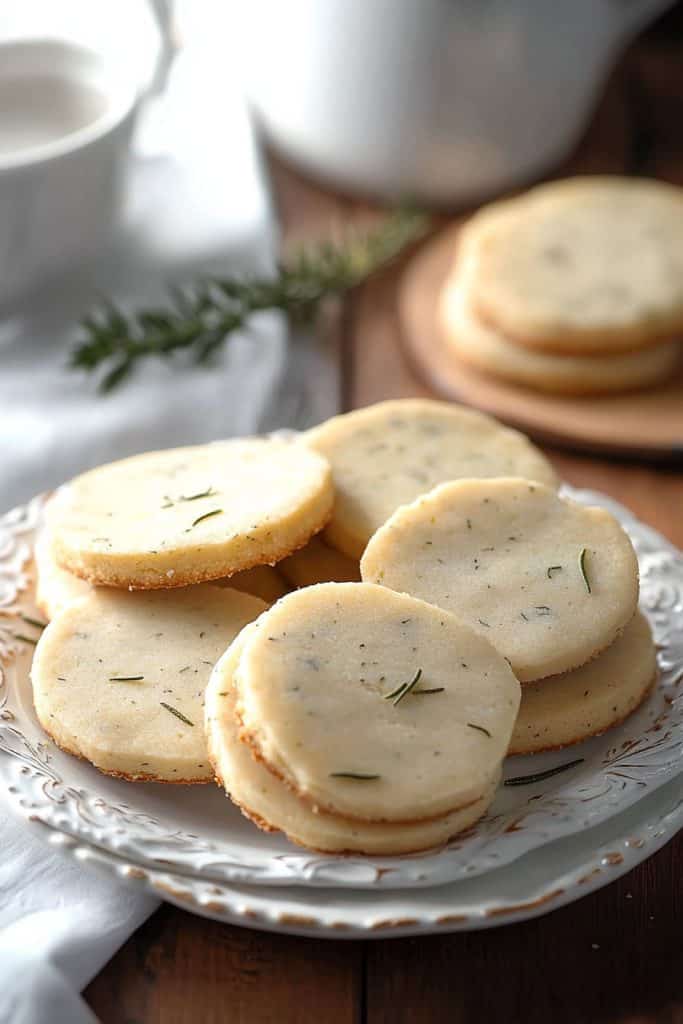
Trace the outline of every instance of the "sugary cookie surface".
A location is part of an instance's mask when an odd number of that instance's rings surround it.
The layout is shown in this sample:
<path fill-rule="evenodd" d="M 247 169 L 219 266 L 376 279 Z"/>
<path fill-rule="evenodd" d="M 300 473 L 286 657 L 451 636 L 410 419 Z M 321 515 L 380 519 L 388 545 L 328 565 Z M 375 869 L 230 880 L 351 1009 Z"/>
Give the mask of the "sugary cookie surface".
<path fill-rule="evenodd" d="M 519 685 L 505 661 L 484 638 L 439 609 L 382 587 L 358 583 L 328 583 L 288 594 L 262 617 L 247 639 L 236 674 L 237 708 L 242 724 L 241 739 L 305 801 L 343 817 L 378 822 L 410 822 L 440 816 L 481 798 L 490 785 L 506 752 L 520 697 Z"/>
<path fill-rule="evenodd" d="M 203 727 L 204 691 L 213 666 L 241 629 L 267 607 L 262 601 L 246 594 L 206 585 L 167 592 L 131 593 L 99 588 L 70 606 L 48 625 L 38 643 L 31 672 L 35 707 L 42 726 L 63 749 L 83 757 L 105 772 L 132 778 L 172 782 L 206 782 L 211 776 Z"/>
<path fill-rule="evenodd" d="M 619 523 L 604 509 L 583 507 L 559 497 L 553 489 L 519 478 L 492 480 L 469 480 L 443 485 L 397 512 L 373 537 L 361 562 L 362 579 L 419 597 L 452 612 L 487 639 L 507 658 L 520 681 L 533 681 L 578 667 L 608 647 L 634 615 L 638 597 L 638 566 L 631 542 Z"/>
<path fill-rule="evenodd" d="M 100 467 L 74 479 L 51 503 L 49 520 L 57 559 L 61 566 L 93 583 L 143 589 L 175 587 L 222 577 L 257 565 L 274 562 L 301 546 L 329 519 L 333 497 L 330 470 L 325 460 L 301 444 L 279 440 L 246 439 L 221 442 L 199 447 L 152 452 Z"/>
<path fill-rule="evenodd" d="M 521 475 L 553 485 L 558 481 L 549 462 L 522 434 L 504 427 L 489 417 L 471 410 L 435 401 L 409 399 L 382 403 L 329 420 L 307 433 L 306 442 L 327 458 L 332 466 L 335 491 L 334 512 L 324 535 L 330 544 L 351 557 L 359 558 L 371 536 L 400 505 L 410 502 L 439 483 L 454 479 Z"/>

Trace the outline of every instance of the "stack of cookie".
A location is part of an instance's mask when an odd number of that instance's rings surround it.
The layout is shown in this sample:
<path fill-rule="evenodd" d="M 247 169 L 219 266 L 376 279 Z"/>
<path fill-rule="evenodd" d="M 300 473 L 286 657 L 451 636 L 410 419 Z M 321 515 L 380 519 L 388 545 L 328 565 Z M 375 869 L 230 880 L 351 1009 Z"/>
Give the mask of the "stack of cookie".
<path fill-rule="evenodd" d="M 569 395 L 612 393 L 651 386 L 668 378 L 679 361 L 679 339 L 683 333 L 683 189 L 652 180 L 609 177 L 584 177 L 539 186 L 520 196 L 485 207 L 469 221 L 461 233 L 455 263 L 443 289 L 440 314 L 445 336 L 457 358 L 481 371 L 536 390 Z"/>
<path fill-rule="evenodd" d="M 444 484 L 394 513 L 369 542 L 361 562 L 362 578 L 411 594 L 451 612 L 485 638 L 504 656 L 523 685 L 521 706 L 509 752 L 528 753 L 564 746 L 602 732 L 621 721 L 642 702 L 656 679 L 655 651 L 647 622 L 637 611 L 639 585 L 637 560 L 629 539 L 614 516 L 602 509 L 581 506 L 562 498 L 550 487 L 518 477 L 489 480 L 464 480 Z"/>
<path fill-rule="evenodd" d="M 396 854 L 435 846 L 477 821 L 494 798 L 504 755 L 560 746 L 604 730 L 639 705 L 654 677 L 654 653 L 647 623 L 635 613 L 639 583 L 633 549 L 618 523 L 602 509 L 584 509 L 560 498 L 553 468 L 525 437 L 476 412 L 431 401 L 409 400 L 382 404 L 333 419 L 295 440 L 240 440 L 141 455 L 92 470 L 68 484 L 49 502 L 46 527 L 37 548 L 39 602 L 51 621 L 38 643 L 31 673 L 37 714 L 44 728 L 63 749 L 87 759 L 102 771 L 132 780 L 195 783 L 217 778 L 243 812 L 263 828 L 282 830 L 297 842 L 321 850 Z"/>

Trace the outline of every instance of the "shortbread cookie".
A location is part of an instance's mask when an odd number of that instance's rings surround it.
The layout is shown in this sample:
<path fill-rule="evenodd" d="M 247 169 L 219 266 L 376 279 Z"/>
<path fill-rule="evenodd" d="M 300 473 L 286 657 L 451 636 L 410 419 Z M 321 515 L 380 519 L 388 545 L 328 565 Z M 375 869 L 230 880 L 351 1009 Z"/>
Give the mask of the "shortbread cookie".
<path fill-rule="evenodd" d="M 460 478 L 520 475 L 553 485 L 557 482 L 553 469 L 541 453 L 519 432 L 505 428 L 483 414 L 451 404 L 418 399 L 385 402 L 329 420 L 306 434 L 307 443 L 327 458 L 332 466 L 336 496 L 333 514 L 324 536 L 331 545 L 353 558 L 359 558 L 371 536 L 399 506 L 432 489 L 436 484 Z"/>
<path fill-rule="evenodd" d="M 206 693 L 205 718 L 209 755 L 217 779 L 244 814 L 263 830 L 281 830 L 294 842 L 320 851 L 394 855 L 424 850 L 443 843 L 470 826 L 484 814 L 495 793 L 499 781 L 496 776 L 484 796 L 466 808 L 429 821 L 415 824 L 377 824 L 351 821 L 322 812 L 316 812 L 253 756 L 248 746 L 240 741 L 235 711 L 235 693 L 233 679 L 245 637 L 252 627 L 246 627 L 218 663 L 212 674 Z"/>
<path fill-rule="evenodd" d="M 510 339 L 547 352 L 591 355 L 636 349 L 678 336 L 683 329 L 683 190 L 655 180 L 607 177 L 584 177 L 541 186 L 503 206 L 500 217 L 483 219 L 480 231 L 467 233 L 468 256 L 474 260 L 472 298 L 476 313 Z"/>
<path fill-rule="evenodd" d="M 512 343 L 496 329 L 480 320 L 471 307 L 467 269 L 463 268 L 455 272 L 443 291 L 440 313 L 446 340 L 455 356 L 467 364 L 494 376 L 541 391 L 566 395 L 591 395 L 620 392 L 650 386 L 668 378 L 679 361 L 680 349 L 678 342 L 668 342 L 637 351 L 590 357 L 545 353 Z"/>
<path fill-rule="evenodd" d="M 55 559 L 49 531 L 44 528 L 39 535 L 34 552 L 36 575 L 36 604 L 47 618 L 51 619 L 70 604 L 92 591 L 92 586 L 82 579 L 59 567 Z M 217 585 L 230 587 L 260 598 L 270 604 L 289 591 L 289 587 L 275 569 L 269 566 L 259 566 L 216 581 Z"/>
<path fill-rule="evenodd" d="M 268 565 L 255 567 L 222 579 L 214 581 L 217 585 L 229 587 L 260 598 L 270 605 L 289 592 L 290 588 L 283 577 L 275 568 Z"/>
<path fill-rule="evenodd" d="M 616 519 L 604 509 L 584 507 L 559 497 L 552 488 L 518 478 L 492 480 L 467 480 L 441 485 L 412 504 L 399 509 L 371 540 L 361 562 L 362 578 L 420 598 L 452 612 L 486 638 L 507 658 L 520 681 L 531 681 L 579 667 L 611 644 L 634 614 L 638 597 L 638 565 L 630 540 Z"/>
<path fill-rule="evenodd" d="M 99 467 L 71 481 L 51 503 L 49 518 L 58 564 L 92 583 L 143 589 L 175 587 L 223 577 L 259 564 L 274 563 L 302 545 L 329 520 L 333 498 L 330 468 L 323 458 L 295 441 L 248 439 L 148 453 Z"/>
<path fill-rule="evenodd" d="M 415 599 L 364 583 L 329 583 L 294 591 L 264 614 L 246 640 L 235 676 L 240 734 L 264 763 L 310 805 L 350 819 L 380 822 L 411 822 L 439 817 L 479 800 L 492 784 L 508 746 L 520 698 L 519 685 L 506 662 L 487 641 L 447 613 Z"/>
<path fill-rule="evenodd" d="M 204 692 L 212 667 L 244 625 L 268 607 L 256 597 L 207 585 L 171 592 L 128 593 L 100 587 L 67 608 L 46 627 L 37 646 L 31 672 L 36 713 L 44 729 L 62 749 L 89 760 L 101 771 L 129 779 L 166 782 L 207 782 L 211 776 L 203 728 Z"/>
<path fill-rule="evenodd" d="M 34 550 L 34 557 L 36 580 L 36 605 L 49 621 L 66 607 L 91 592 L 92 588 L 86 581 L 63 569 L 55 561 L 49 530 L 42 530 L 37 539 Z"/>
<path fill-rule="evenodd" d="M 360 582 L 360 569 L 358 559 L 352 559 L 326 544 L 317 537 L 313 537 L 306 546 L 285 559 L 278 564 L 278 569 L 294 587 L 303 587 L 325 582 Z"/>
<path fill-rule="evenodd" d="M 580 668 L 552 680 L 529 684 L 523 688 L 519 714 L 515 726 L 509 752 L 513 754 L 524 754 L 562 747 L 602 733 L 622 721 L 638 707 L 650 691 L 656 678 L 656 654 L 648 621 L 638 611 L 620 637 L 597 658 Z"/>

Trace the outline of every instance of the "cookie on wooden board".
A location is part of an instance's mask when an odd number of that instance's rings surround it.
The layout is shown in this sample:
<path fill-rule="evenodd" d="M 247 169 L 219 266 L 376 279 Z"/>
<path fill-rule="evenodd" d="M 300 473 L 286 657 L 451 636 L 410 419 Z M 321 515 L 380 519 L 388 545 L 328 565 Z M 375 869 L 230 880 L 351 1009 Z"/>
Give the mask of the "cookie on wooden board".
<path fill-rule="evenodd" d="M 605 509 L 582 506 L 558 496 L 552 488 L 517 477 L 492 480 L 465 480 L 441 485 L 415 502 L 398 510 L 371 540 L 361 561 L 362 579 L 426 600 L 455 614 L 492 643 L 509 662 L 522 683 L 565 672 L 586 663 L 614 642 L 636 611 L 639 587 L 638 564 L 630 540 L 618 521 Z"/>
<path fill-rule="evenodd" d="M 642 613 L 637 612 L 618 639 L 599 656 L 582 667 L 554 679 L 523 686 L 522 699 L 509 750 L 509 754 L 526 754 L 563 747 L 602 733 L 622 721 L 638 708 L 653 687 L 657 676 L 656 654 L 649 625 Z"/>
<path fill-rule="evenodd" d="M 271 439 L 239 439 L 195 447 L 150 452 L 99 467 L 72 480 L 50 503 L 49 523 L 59 566 L 95 584 L 144 589 L 169 588 L 220 578 L 257 565 L 273 563 L 305 544 L 329 520 L 333 499 L 330 468 L 323 458 L 297 442 Z"/>
<path fill-rule="evenodd" d="M 354 820 L 401 823 L 440 817 L 478 801 L 493 782 L 507 750 L 520 699 L 520 687 L 508 665 L 487 640 L 440 609 L 382 587 L 360 583 L 327 583 L 294 591 L 261 616 L 246 640 L 235 675 L 240 736 L 264 764 L 312 807 Z"/>
<path fill-rule="evenodd" d="M 640 350 L 594 357 L 547 353 L 513 343 L 498 330 L 482 321 L 473 310 L 471 300 L 471 274 L 467 268 L 459 265 L 447 282 L 442 293 L 439 315 L 447 343 L 457 358 L 483 372 L 539 391 L 564 395 L 594 395 L 620 392 L 647 387 L 669 378 L 681 358 L 679 342 L 667 342 Z"/>
<path fill-rule="evenodd" d="M 99 587 L 64 610 L 45 629 L 37 645 L 31 673 L 35 707 L 41 725 L 62 749 L 91 761 L 100 771 L 133 780 L 185 783 L 209 781 L 212 774 L 207 755 L 203 724 L 204 691 L 213 666 L 242 628 L 268 607 L 257 598 L 231 590 L 205 585 L 166 592 L 131 593 Z"/>
<path fill-rule="evenodd" d="M 334 511 L 323 537 L 328 543 L 352 558 L 359 558 L 371 536 L 399 506 L 413 500 L 438 484 L 452 479 L 520 475 L 555 485 L 557 478 L 549 462 L 523 434 L 500 425 L 487 415 L 453 404 L 419 398 L 384 402 L 331 419 L 306 433 L 305 442 L 324 456 L 332 466 L 335 491 Z"/>
<path fill-rule="evenodd" d="M 314 810 L 252 755 L 250 748 L 240 740 L 235 710 L 234 676 L 245 639 L 252 627 L 247 626 L 214 668 L 206 693 L 205 718 L 209 755 L 217 780 L 245 815 L 259 827 L 267 831 L 278 830 L 284 832 L 290 840 L 307 847 L 326 852 L 396 855 L 425 850 L 443 843 L 475 823 L 485 812 L 494 796 L 499 780 L 497 775 L 480 799 L 465 808 L 442 817 L 414 824 L 378 824 L 354 821 Z"/>
<path fill-rule="evenodd" d="M 471 300 L 476 313 L 510 340 L 544 352 L 592 355 L 634 350 L 677 337 L 683 330 L 683 191 L 678 187 L 650 179 L 600 176 L 583 177 L 542 185 L 502 205 L 498 215 L 482 216 L 465 235 L 467 258 L 473 260 Z"/>

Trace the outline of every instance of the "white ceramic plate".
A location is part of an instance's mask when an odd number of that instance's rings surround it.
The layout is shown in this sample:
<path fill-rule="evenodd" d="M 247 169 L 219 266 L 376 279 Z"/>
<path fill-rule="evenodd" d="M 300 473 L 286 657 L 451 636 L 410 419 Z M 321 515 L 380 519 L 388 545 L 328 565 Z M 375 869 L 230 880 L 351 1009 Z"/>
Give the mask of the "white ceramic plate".
<path fill-rule="evenodd" d="M 634 716 L 605 736 L 558 753 L 509 759 L 506 775 L 520 776 L 583 757 L 579 766 L 535 785 L 501 789 L 488 815 L 469 833 L 429 854 L 398 858 L 330 857 L 298 849 L 278 834 L 263 834 L 241 816 L 217 788 L 131 784 L 99 774 L 93 767 L 58 750 L 42 733 L 33 710 L 28 672 L 33 648 L 16 636 L 38 633 L 18 616 L 34 614 L 30 560 L 34 532 L 40 522 L 43 502 L 40 498 L 0 519 L 0 608 L 7 614 L 0 619 L 0 784 L 23 815 L 67 837 L 79 851 L 89 850 L 125 869 L 147 875 L 164 872 L 209 890 L 228 885 L 293 885 L 376 890 L 425 887 L 467 880 L 510 864 L 556 839 L 575 837 L 623 812 L 677 776 L 682 764 L 683 728 L 683 558 L 666 540 L 602 495 L 566 490 L 576 501 L 607 506 L 623 521 L 637 548 L 641 573 L 641 603 L 652 624 L 659 649 L 660 682 L 652 696 Z"/>

